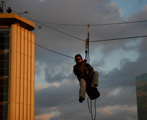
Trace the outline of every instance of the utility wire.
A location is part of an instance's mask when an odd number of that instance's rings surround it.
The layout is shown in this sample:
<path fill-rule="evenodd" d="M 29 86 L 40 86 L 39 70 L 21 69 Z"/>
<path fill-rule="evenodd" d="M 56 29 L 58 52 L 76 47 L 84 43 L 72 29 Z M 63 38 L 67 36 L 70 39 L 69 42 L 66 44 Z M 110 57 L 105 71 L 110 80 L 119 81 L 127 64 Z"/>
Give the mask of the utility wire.
<path fill-rule="evenodd" d="M 25 16 L 27 18 L 33 21 L 45 26 L 51 29 L 66 35 L 74 38 L 83 42 L 84 42 L 86 41 L 82 39 L 74 36 L 62 31 L 49 26 L 45 24 L 38 21 L 37 21 Z M 16 10 L 15 12 L 17 13 Z"/>
<path fill-rule="evenodd" d="M 87 26 L 87 25 L 75 24 L 70 24 L 58 23 L 52 23 L 44 22 L 42 23 L 48 24 L 57 25 L 70 26 Z"/>
<path fill-rule="evenodd" d="M 100 24 L 95 24 L 89 26 L 99 26 L 110 25 L 123 24 L 136 23 L 147 22 L 147 20 L 144 20 L 140 21 L 135 21 L 125 22 L 113 23 Z"/>
<path fill-rule="evenodd" d="M 147 20 L 143 20 L 141 21 L 135 21 L 125 22 L 111 23 L 97 24 L 90 24 L 90 26 L 100 26 L 111 25 L 124 24 L 136 23 L 147 22 Z M 50 23 L 44 22 L 42 23 L 49 24 L 57 25 L 70 26 L 88 26 L 86 25 L 82 24 L 84 25 L 80 24 L 70 24 L 56 23 Z"/>
<path fill-rule="evenodd" d="M 108 39 L 98 40 L 88 41 L 91 42 L 100 42 L 107 41 L 120 40 L 127 39 L 136 38 L 147 37 L 147 35 L 143 35 L 145 36 L 140 36 L 128 37 L 120 38 Z M 42 46 L 32 42 L 32 43 L 41 48 L 49 51 L 63 56 L 74 59 L 75 58 L 61 53 L 59 52 L 54 51 L 48 48 L 46 48 Z M 63 33 L 67 35 L 68 34 L 61 31 L 56 29 L 49 26 L 46 27 L 48 27 L 59 32 Z M 73 37 L 85 42 L 85 40 L 80 39 L 71 35 Z M 46 25 L 37 21 L 36 22 L 46 26 Z M 127 23 L 132 23 L 130 22 L 124 22 Z M 140 22 L 144 22 L 142 21 L 137 21 Z M 116 23 L 114 24 L 118 24 L 120 23 Z M 20 32 L 19 34 L 22 36 Z M 16 31 L 18 32 L 17 29 Z M 33 21 L 35 21 L 34 19 Z M 25 37 L 24 35 L 23 37 Z"/>
<path fill-rule="evenodd" d="M 143 37 L 147 37 L 147 35 L 143 35 L 145 36 L 135 36 L 131 37 L 117 38 L 110 39 L 96 40 L 88 41 L 91 42 L 95 42 L 108 41 L 121 40 L 126 39 L 139 38 Z M 43 25 L 49 28 L 62 33 L 69 36 L 77 39 L 81 41 L 85 42 L 85 40 L 81 39 L 66 33 L 51 27 L 44 24 L 35 20 L 31 19 L 31 20 Z M 145 21 L 137 21 L 127 22 L 115 23 L 101 24 L 89 25 L 92 26 L 97 26 L 108 25 L 121 24 L 135 23 L 143 22 L 147 22 L 147 20 L 143 20 Z M 69 24 L 72 25 L 76 26 L 76 24 Z M 64 25 L 70 25 L 68 24 L 61 24 Z M 88 26 L 86 25 L 81 25 L 84 26 Z M 78 26 L 80 26 L 79 24 Z"/>
<path fill-rule="evenodd" d="M 59 52 L 57 52 L 48 48 L 42 46 L 29 40 L 29 39 L 24 36 L 19 32 L 18 31 L 18 30 L 13 27 L 16 31 L 19 35 L 20 33 L 20 36 L 24 37 L 25 40 L 27 40 L 33 44 L 34 44 L 39 47 L 46 50 L 51 52 L 54 53 L 64 56 L 70 58 L 74 59 L 75 58 L 61 53 Z"/>
<path fill-rule="evenodd" d="M 93 40 L 88 42 L 96 42 L 106 41 L 110 41 L 114 40 L 112 41 L 117 40 L 127 39 L 136 38 L 147 37 L 147 35 L 143 35 L 145 36 L 136 36 L 132 37 L 118 38 L 109 39 L 97 40 Z M 57 31 L 69 36 L 77 39 L 81 41 L 85 42 L 85 40 L 81 39 L 66 33 L 51 27 L 39 22 L 35 20 L 31 19 L 31 20 L 43 25 L 49 28 Z M 145 21 L 138 21 L 128 22 L 116 23 L 112 23 L 108 24 L 110 23 L 106 24 L 102 24 L 92 25 L 89 26 L 94 26 L 107 25 L 120 24 L 130 23 L 143 22 L 147 22 L 147 20 L 143 20 Z M 87 26 L 86 24 L 85 26 Z"/>
<path fill-rule="evenodd" d="M 108 41 L 121 40 L 126 39 L 139 38 L 147 37 L 147 35 L 143 35 L 145 36 L 136 36 L 130 37 L 118 38 L 108 39 L 98 40 L 94 40 L 88 42 L 101 42 Z"/>
<path fill-rule="evenodd" d="M 49 28 L 64 34 L 79 40 L 85 42 L 85 40 L 79 38 L 64 32 L 49 26 L 38 21 L 34 20 L 30 18 L 27 19 L 29 19 L 40 24 L 45 26 Z M 137 23 L 143 22 L 147 22 L 147 20 L 142 20 L 144 21 L 135 21 L 127 22 L 113 23 L 100 24 L 90 25 L 91 26 L 98 26 L 109 25 L 122 24 Z M 94 42 L 107 41 L 118 40 L 127 39 L 136 38 L 143 37 L 147 37 L 145 36 L 136 36 L 134 37 L 119 38 L 109 39 L 99 40 L 93 40 L 89 42 Z M 53 23 L 49 23 L 52 24 L 61 25 L 65 25 L 80 26 L 86 26 L 88 25 L 83 25 L 71 24 L 67 24 Z"/>
<path fill-rule="evenodd" d="M 127 37 L 121 38 L 107 39 L 98 40 L 88 41 L 91 42 L 101 42 L 108 41 L 121 40 L 127 39 L 138 38 L 147 37 L 147 35 L 143 35 L 145 36 L 139 36 Z M 46 48 L 38 44 L 34 43 L 35 45 L 39 47 L 49 51 L 63 56 L 74 59 L 75 58 L 61 53 L 59 52 L 54 51 L 48 48 Z M 31 42 L 31 41 L 30 40 L 30 42 Z"/>
<path fill-rule="evenodd" d="M 69 34 L 62 31 L 49 26 L 40 22 L 29 18 L 31 20 L 45 26 L 51 29 L 66 35 L 74 38 L 83 42 L 84 42 L 86 41 L 82 39 Z"/>
<path fill-rule="evenodd" d="M 18 31 L 18 30 L 13 27 L 16 31 L 19 35 L 20 33 L 20 36 L 24 37 L 23 38 L 27 40 L 33 44 L 34 44 L 39 47 L 46 50 L 60 55 L 70 58 L 74 59 L 75 58 L 61 53 L 59 52 L 57 52 L 48 48 L 46 48 L 38 44 L 34 43 L 24 36 L 19 32 Z M 5 13 L 6 17 L 7 19 L 7 15 Z"/>
<path fill-rule="evenodd" d="M 63 56 L 74 59 L 75 58 L 70 56 L 57 52 L 52 50 L 44 47 L 35 43 L 35 45 L 39 47 L 49 51 Z"/>

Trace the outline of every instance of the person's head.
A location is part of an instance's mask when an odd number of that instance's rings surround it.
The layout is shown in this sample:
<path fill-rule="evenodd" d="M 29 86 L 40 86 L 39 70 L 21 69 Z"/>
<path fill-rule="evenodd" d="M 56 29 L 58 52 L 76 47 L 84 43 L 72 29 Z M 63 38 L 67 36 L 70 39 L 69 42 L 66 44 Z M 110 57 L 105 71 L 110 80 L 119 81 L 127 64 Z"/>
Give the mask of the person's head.
<path fill-rule="evenodd" d="M 81 55 L 80 54 L 76 54 L 78 55 L 75 55 L 75 60 L 77 64 L 80 64 L 83 60 Z"/>

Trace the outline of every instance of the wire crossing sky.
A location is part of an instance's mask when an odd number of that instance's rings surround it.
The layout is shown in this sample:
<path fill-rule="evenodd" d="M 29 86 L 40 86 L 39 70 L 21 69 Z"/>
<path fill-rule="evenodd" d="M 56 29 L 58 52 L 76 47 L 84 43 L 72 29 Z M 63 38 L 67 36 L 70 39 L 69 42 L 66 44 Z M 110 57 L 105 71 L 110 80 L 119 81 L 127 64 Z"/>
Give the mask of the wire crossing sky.
<path fill-rule="evenodd" d="M 147 37 L 147 35 L 144 35 L 140 36 L 142 35 L 138 36 L 127 37 L 119 38 L 112 38 L 108 39 L 96 40 L 91 40 L 88 42 L 103 42 L 107 41 L 122 40 L 131 39 L 140 38 Z M 82 41 L 85 42 L 85 40 L 83 40 L 77 37 L 71 35 L 67 33 L 54 28 L 47 25 L 43 23 L 37 21 L 30 18 L 29 19 L 31 20 L 38 23 L 51 29 L 64 34 L 66 35 Z M 100 24 L 90 25 L 91 26 L 100 26 L 111 25 L 115 25 L 118 24 L 116 25 L 123 24 L 138 23 L 143 22 L 147 22 L 147 20 L 142 20 L 144 21 L 133 21 L 127 22 L 113 23 Z M 47 48 L 35 43 L 35 45 L 41 48 L 54 53 L 60 55 L 70 58 L 74 59 L 74 57 L 69 56 L 59 52 L 57 52 L 48 48 Z M 57 22 L 57 25 L 69 25 L 73 26 L 71 25 L 78 26 L 85 26 L 83 25 L 69 24 L 58 24 Z"/>

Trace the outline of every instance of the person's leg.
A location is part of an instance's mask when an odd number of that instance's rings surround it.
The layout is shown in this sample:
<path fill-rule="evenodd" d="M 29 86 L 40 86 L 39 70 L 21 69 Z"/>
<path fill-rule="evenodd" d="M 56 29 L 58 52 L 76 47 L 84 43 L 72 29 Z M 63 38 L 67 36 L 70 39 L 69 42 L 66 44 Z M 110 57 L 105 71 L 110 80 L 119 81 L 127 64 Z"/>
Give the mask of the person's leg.
<path fill-rule="evenodd" d="M 79 99 L 81 97 L 85 99 L 86 87 L 86 81 L 83 79 L 82 78 L 79 82 L 80 84 L 79 95 Z"/>
<path fill-rule="evenodd" d="M 91 84 L 95 84 L 93 85 L 98 86 L 98 82 L 99 72 L 97 71 L 95 71 L 93 76 Z"/>

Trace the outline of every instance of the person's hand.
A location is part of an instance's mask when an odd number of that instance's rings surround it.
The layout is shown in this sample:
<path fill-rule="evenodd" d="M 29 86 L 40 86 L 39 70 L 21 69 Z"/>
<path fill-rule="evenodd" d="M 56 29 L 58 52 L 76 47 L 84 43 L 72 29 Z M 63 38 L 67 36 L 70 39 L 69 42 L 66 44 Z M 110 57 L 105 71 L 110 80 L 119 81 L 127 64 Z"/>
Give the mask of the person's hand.
<path fill-rule="evenodd" d="M 80 95 L 79 102 L 82 103 L 84 101 L 82 100 L 86 100 L 81 96 Z"/>
<path fill-rule="evenodd" d="M 84 59 L 84 62 L 87 62 L 87 59 Z"/>

